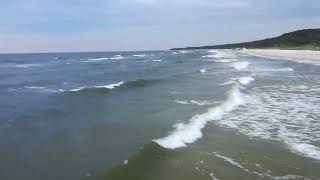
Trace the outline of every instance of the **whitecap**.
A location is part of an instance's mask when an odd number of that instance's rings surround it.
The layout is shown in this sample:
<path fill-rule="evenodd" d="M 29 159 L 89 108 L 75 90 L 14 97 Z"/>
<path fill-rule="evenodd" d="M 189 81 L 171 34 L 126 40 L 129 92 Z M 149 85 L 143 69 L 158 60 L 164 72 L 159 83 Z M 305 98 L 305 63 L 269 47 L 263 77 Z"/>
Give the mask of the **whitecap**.
<path fill-rule="evenodd" d="M 113 84 L 110 84 L 102 86 L 93 86 L 96 88 L 101 88 L 114 89 L 116 87 L 118 87 L 124 84 L 124 83 L 122 80 L 121 82 Z"/>
<path fill-rule="evenodd" d="M 109 59 L 116 60 L 124 59 L 124 57 L 122 55 L 116 55 L 112 57 Z"/>
<path fill-rule="evenodd" d="M 174 125 L 175 130 L 166 137 L 154 140 L 155 142 L 164 147 L 170 149 L 174 149 L 187 146 L 187 144 L 191 143 L 197 140 L 202 137 L 202 129 L 206 126 L 207 122 L 214 120 L 218 120 L 222 118 L 224 114 L 233 110 L 237 107 L 245 102 L 242 94 L 240 91 L 238 86 L 234 86 L 228 93 L 226 100 L 218 106 L 209 109 L 206 113 L 194 116 L 190 119 L 188 123 L 180 123 Z"/>
<path fill-rule="evenodd" d="M 242 70 L 247 68 L 250 64 L 249 62 L 245 61 L 241 62 L 235 62 L 230 64 L 231 66 L 237 70 Z"/>
<path fill-rule="evenodd" d="M 248 85 L 249 84 L 253 81 L 255 80 L 255 79 L 249 76 L 245 77 L 237 78 L 237 81 L 242 84 L 244 85 Z"/>
<path fill-rule="evenodd" d="M 21 68 L 27 68 L 36 67 L 40 67 L 44 65 L 40 64 L 19 64 L 17 65 L 16 66 L 16 67 Z"/>
<path fill-rule="evenodd" d="M 84 87 L 81 87 L 74 89 L 68 91 L 74 92 L 77 92 L 87 88 L 87 86 L 82 86 Z"/>
<path fill-rule="evenodd" d="M 191 100 L 190 103 L 193 104 L 200 106 L 210 105 L 214 104 L 208 101 L 203 101 Z"/>
<path fill-rule="evenodd" d="M 232 128 L 236 129 L 240 132 L 251 137 L 273 140 L 283 143 L 290 151 L 301 156 L 320 160 L 320 148 L 317 143 L 320 138 L 320 130 L 319 132 L 320 123 L 316 120 L 319 113 L 319 96 L 317 96 L 319 91 L 312 91 L 313 88 L 299 85 L 278 85 L 257 87 L 250 90 L 249 100 L 246 106 L 241 106 L 240 111 L 243 113 L 230 113 L 221 121 L 216 121 L 216 123 L 224 127 Z"/>
<path fill-rule="evenodd" d="M 203 101 L 194 100 L 186 101 L 180 100 L 176 100 L 174 101 L 178 104 L 192 105 L 192 104 L 200 106 L 205 106 L 215 104 L 217 103 L 213 103 L 205 100 Z"/>
<path fill-rule="evenodd" d="M 207 70 L 205 69 L 201 69 L 200 72 L 201 73 L 203 74 L 207 72 Z"/>
<path fill-rule="evenodd" d="M 234 62 L 237 60 L 235 59 L 222 59 L 218 60 L 213 60 L 216 62 L 223 63 L 227 63 Z"/>
<path fill-rule="evenodd" d="M 138 55 L 133 55 L 133 57 L 137 57 L 142 58 L 148 56 L 145 54 L 136 54 Z"/>
<path fill-rule="evenodd" d="M 229 81 L 228 81 L 224 83 L 219 85 L 225 85 L 238 84 L 247 85 L 251 83 L 251 82 L 255 80 L 254 78 L 250 76 L 245 76 L 247 77 L 233 78 Z"/>
<path fill-rule="evenodd" d="M 111 59 L 107 57 L 102 57 L 100 58 L 88 58 L 89 61 L 101 61 L 107 60 Z"/>
<path fill-rule="evenodd" d="M 287 142 L 289 146 L 289 147 L 294 153 L 301 154 L 303 156 L 320 160 L 320 148 L 310 144 L 302 143 L 295 143 Z"/>
<path fill-rule="evenodd" d="M 175 101 L 176 103 L 181 104 L 190 104 L 190 103 L 186 101 L 176 100 Z"/>

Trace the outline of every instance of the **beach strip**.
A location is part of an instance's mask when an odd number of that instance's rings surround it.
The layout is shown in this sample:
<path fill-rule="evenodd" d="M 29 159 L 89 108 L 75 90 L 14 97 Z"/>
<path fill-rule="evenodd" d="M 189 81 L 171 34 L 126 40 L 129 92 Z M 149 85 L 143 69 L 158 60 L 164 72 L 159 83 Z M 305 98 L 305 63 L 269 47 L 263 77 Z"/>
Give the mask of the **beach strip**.
<path fill-rule="evenodd" d="M 297 61 L 301 61 L 305 60 L 310 61 L 319 61 L 320 63 L 320 51 L 302 50 L 288 50 L 268 49 L 244 49 L 246 50 L 241 50 L 241 52 L 254 56 L 269 58 L 278 59 L 292 60 Z"/>

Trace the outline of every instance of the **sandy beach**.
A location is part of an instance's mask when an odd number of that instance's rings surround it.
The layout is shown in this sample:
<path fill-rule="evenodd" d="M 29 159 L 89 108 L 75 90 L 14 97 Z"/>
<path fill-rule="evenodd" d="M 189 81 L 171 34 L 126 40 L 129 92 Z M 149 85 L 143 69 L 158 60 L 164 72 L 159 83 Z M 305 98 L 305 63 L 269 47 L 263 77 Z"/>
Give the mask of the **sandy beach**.
<path fill-rule="evenodd" d="M 244 53 L 255 56 L 270 58 L 279 59 L 291 60 L 298 61 L 320 61 L 320 51 L 302 50 L 286 50 L 268 49 L 269 50 L 262 49 L 247 49 L 245 50 L 240 50 Z"/>

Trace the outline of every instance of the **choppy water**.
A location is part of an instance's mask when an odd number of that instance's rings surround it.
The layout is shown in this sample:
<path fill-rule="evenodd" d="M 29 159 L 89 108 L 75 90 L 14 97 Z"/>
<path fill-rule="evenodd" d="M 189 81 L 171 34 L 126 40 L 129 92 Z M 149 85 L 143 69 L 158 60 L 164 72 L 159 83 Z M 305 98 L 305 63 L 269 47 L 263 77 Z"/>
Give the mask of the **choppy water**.
<path fill-rule="evenodd" d="M 204 51 L 123 52 L 113 53 L 69 53 L 0 55 L 0 179 L 13 180 L 19 179 L 44 180 L 110 179 L 114 180 L 129 179 L 135 180 L 218 179 L 320 179 L 320 66 L 310 63 L 294 62 L 250 56 L 233 51 Z"/>

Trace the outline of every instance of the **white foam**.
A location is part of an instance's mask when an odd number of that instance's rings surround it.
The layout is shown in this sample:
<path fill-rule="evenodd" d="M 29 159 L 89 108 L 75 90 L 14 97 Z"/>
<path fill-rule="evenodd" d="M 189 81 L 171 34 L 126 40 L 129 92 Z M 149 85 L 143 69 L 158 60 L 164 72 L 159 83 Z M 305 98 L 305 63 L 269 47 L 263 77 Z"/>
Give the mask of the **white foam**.
<path fill-rule="evenodd" d="M 84 87 L 81 87 L 74 89 L 68 91 L 74 92 L 77 92 L 87 88 L 86 86 L 82 86 Z"/>
<path fill-rule="evenodd" d="M 278 68 L 276 69 L 268 69 L 268 71 L 290 71 L 288 72 L 293 71 L 295 70 L 292 68 Z"/>
<path fill-rule="evenodd" d="M 41 90 L 46 89 L 46 87 L 34 86 L 25 86 L 26 89 L 30 89 Z"/>
<path fill-rule="evenodd" d="M 229 112 L 233 110 L 240 105 L 244 103 L 244 99 L 242 94 L 239 90 L 239 86 L 234 86 L 228 93 L 226 100 L 221 104 L 208 110 L 207 112 L 203 114 L 197 115 L 191 118 L 188 123 L 181 123 L 174 125 L 175 129 L 169 136 L 155 140 L 154 141 L 160 145 L 166 148 L 170 149 L 174 149 L 187 146 L 187 144 L 191 143 L 202 137 L 202 129 L 204 128 L 208 121 L 217 120 L 221 119 L 225 113 Z"/>
<path fill-rule="evenodd" d="M 125 165 L 127 165 L 128 164 L 128 160 L 126 160 L 122 163 Z"/>
<path fill-rule="evenodd" d="M 203 74 L 207 72 L 207 70 L 205 69 L 201 69 L 200 72 L 201 73 Z"/>
<path fill-rule="evenodd" d="M 181 104 L 190 104 L 190 103 L 186 101 L 176 100 L 175 101 L 176 103 Z"/>
<path fill-rule="evenodd" d="M 162 60 L 160 59 L 157 59 L 153 60 L 153 62 L 162 62 Z"/>
<path fill-rule="evenodd" d="M 16 66 L 16 67 L 21 68 L 27 68 L 36 67 L 40 67 L 44 65 L 40 64 L 19 64 L 17 65 Z"/>
<path fill-rule="evenodd" d="M 250 63 L 246 61 L 242 61 L 244 62 L 235 62 L 230 64 L 232 67 L 238 70 L 242 70 L 247 68 L 248 67 Z"/>
<path fill-rule="evenodd" d="M 218 60 L 214 60 L 215 62 L 224 63 L 229 63 L 234 62 L 237 60 L 235 59 L 222 59 Z"/>
<path fill-rule="evenodd" d="M 212 180 L 218 180 L 220 179 L 216 177 L 215 178 L 214 173 L 210 173 L 209 176 L 210 176 Z"/>
<path fill-rule="evenodd" d="M 88 58 L 89 61 L 101 61 L 107 60 L 111 59 L 107 57 L 103 57 L 101 58 Z"/>
<path fill-rule="evenodd" d="M 230 158 L 225 156 L 223 156 L 215 152 L 213 154 L 217 157 L 221 158 L 222 159 L 226 162 L 230 163 L 230 164 L 246 171 L 249 172 L 249 170 L 245 169 L 241 164 Z"/>
<path fill-rule="evenodd" d="M 320 122 L 316 120 L 320 113 L 319 104 L 320 99 L 318 85 L 314 83 L 312 87 L 297 85 L 279 85 L 256 87 L 250 90 L 250 101 L 239 109 L 240 113 L 229 113 L 222 121 L 216 121 L 217 124 L 225 127 L 237 129 L 238 131 L 251 137 L 256 137 L 271 140 L 275 140 L 283 143 L 288 147 L 290 151 L 299 155 L 318 160 L 320 160 L 320 146 L 317 144 L 320 140 Z"/>
<path fill-rule="evenodd" d="M 179 53 L 184 54 L 191 53 L 193 51 L 181 50 L 180 49 Z"/>
<path fill-rule="evenodd" d="M 134 55 L 132 56 L 142 58 L 148 56 L 145 54 L 136 54 L 138 55 Z"/>
<path fill-rule="evenodd" d="M 235 84 L 239 84 L 239 83 L 243 85 L 247 85 L 251 83 L 251 82 L 255 80 L 254 78 L 250 76 L 245 76 L 247 77 L 233 78 L 229 81 L 219 85 L 228 85 Z"/>
<path fill-rule="evenodd" d="M 208 101 L 203 101 L 191 100 L 190 103 L 200 106 L 210 105 L 214 104 Z"/>
<path fill-rule="evenodd" d="M 251 82 L 255 80 L 255 79 L 249 76 L 245 77 L 242 77 L 237 79 L 239 83 L 244 84 L 242 85 L 247 85 L 251 83 Z"/>
<path fill-rule="evenodd" d="M 124 59 L 124 57 L 122 55 L 116 55 L 112 57 L 109 59 L 116 60 Z"/>
<path fill-rule="evenodd" d="M 93 86 L 96 88 L 101 88 L 114 89 L 116 87 L 118 87 L 124 84 L 124 83 L 122 80 L 121 82 L 113 84 L 110 84 L 102 86 Z"/>
<path fill-rule="evenodd" d="M 302 143 L 293 143 L 287 142 L 289 145 L 290 149 L 294 152 L 310 158 L 312 158 L 320 160 L 320 148 L 310 144 Z"/>

